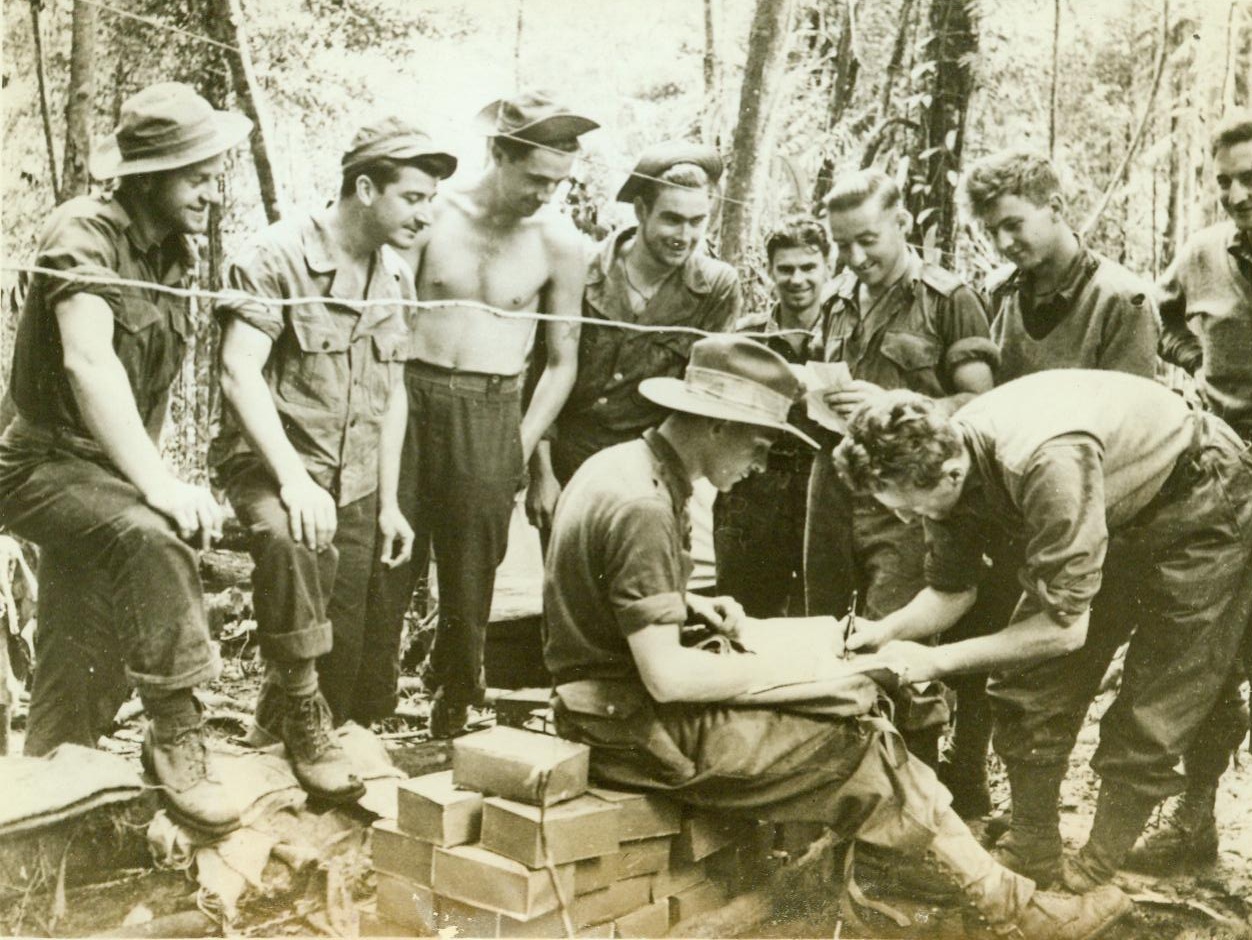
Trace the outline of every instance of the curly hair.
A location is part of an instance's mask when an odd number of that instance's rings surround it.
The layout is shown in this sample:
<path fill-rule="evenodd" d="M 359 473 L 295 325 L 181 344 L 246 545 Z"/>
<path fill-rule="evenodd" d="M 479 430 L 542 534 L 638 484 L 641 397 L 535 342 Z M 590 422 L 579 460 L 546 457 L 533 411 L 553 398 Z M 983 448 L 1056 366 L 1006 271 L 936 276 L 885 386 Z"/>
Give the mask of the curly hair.
<path fill-rule="evenodd" d="M 799 215 L 787 218 L 781 225 L 770 232 L 765 241 L 765 249 L 768 261 L 772 264 L 775 255 L 778 251 L 788 249 L 806 249 L 819 254 L 824 258 L 830 254 L 830 246 L 828 234 L 821 223 L 809 216 Z"/>
<path fill-rule="evenodd" d="M 1018 196 L 1038 206 L 1044 205 L 1054 193 L 1062 192 L 1062 184 L 1056 169 L 1045 156 L 1027 151 L 1011 150 L 991 155 L 978 161 L 969 168 L 959 185 L 959 198 L 969 213 L 976 217 L 983 217 L 997 200 L 1006 195 Z"/>
<path fill-rule="evenodd" d="M 847 435 L 835 450 L 833 456 L 835 466 L 841 478 L 857 494 L 870 495 L 892 485 L 901 485 L 923 490 L 933 489 L 943 479 L 943 463 L 961 454 L 963 446 L 958 433 L 933 400 L 915 392 L 904 390 L 891 390 L 862 405 L 852 416 Z"/>

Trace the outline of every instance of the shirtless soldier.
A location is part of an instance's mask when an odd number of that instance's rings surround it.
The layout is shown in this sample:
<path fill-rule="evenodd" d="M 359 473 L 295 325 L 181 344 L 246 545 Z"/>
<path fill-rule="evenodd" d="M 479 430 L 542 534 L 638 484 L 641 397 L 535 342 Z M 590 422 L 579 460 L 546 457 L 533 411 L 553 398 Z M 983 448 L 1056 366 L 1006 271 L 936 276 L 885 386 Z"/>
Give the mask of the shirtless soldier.
<path fill-rule="evenodd" d="M 468 304 L 419 311 L 406 373 L 410 415 L 400 476 L 400 502 L 416 533 L 412 564 L 394 574 L 380 571 L 378 589 L 387 595 L 381 605 L 398 631 L 418 576 L 426 570 L 432 542 L 437 557 L 440 616 L 430 662 L 434 691 L 430 729 L 438 737 L 453 736 L 463 728 L 468 707 L 482 700 L 482 653 L 496 570 L 504 555 L 515 493 L 525 484 L 526 462 L 569 395 L 576 374 L 579 331 L 575 323 L 553 323 L 547 327 L 547 362 L 524 416 L 520 407 L 523 378 L 535 331 L 533 320 L 503 318 Z M 599 125 L 562 107 L 547 92 L 531 91 L 488 106 L 481 116 L 491 119 L 490 164 L 483 176 L 447 193 L 437 205 L 428 243 L 416 259 L 418 297 L 422 300 L 463 300 L 511 310 L 578 316 L 585 268 L 582 238 L 568 218 L 545 206 L 572 169 L 580 136 Z"/>

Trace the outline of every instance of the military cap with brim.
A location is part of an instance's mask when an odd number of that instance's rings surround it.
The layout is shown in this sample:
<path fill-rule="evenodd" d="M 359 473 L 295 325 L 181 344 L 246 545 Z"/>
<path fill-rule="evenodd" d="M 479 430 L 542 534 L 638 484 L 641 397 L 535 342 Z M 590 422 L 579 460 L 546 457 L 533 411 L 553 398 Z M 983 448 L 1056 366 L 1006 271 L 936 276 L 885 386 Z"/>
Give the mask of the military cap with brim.
<path fill-rule="evenodd" d="M 499 136 L 524 142 L 542 145 L 575 138 L 601 126 L 595 121 L 573 112 L 557 102 L 552 94 L 545 90 L 529 90 L 508 99 L 498 99 L 485 106 L 475 118 L 480 128 L 487 136 Z"/>
<path fill-rule="evenodd" d="M 249 118 L 236 113 L 216 110 L 188 85 L 175 82 L 163 82 L 146 87 L 123 102 L 116 131 L 96 143 L 90 162 L 91 175 L 102 180 L 137 174 L 167 171 L 189 166 L 223 153 L 246 139 L 253 126 Z"/>
<path fill-rule="evenodd" d="M 366 125 L 358 130 L 341 160 L 341 165 L 344 172 L 382 158 L 404 162 L 420 158 L 434 169 L 436 178 L 445 179 L 452 175 L 457 166 L 457 158 L 450 153 L 437 148 L 429 135 L 419 127 L 399 116 L 388 116 Z"/>
<path fill-rule="evenodd" d="M 649 147 L 639 158 L 634 169 L 617 194 L 615 201 L 629 203 L 641 195 L 641 190 L 650 178 L 655 179 L 672 167 L 682 164 L 693 164 L 703 169 L 714 185 L 719 181 L 724 170 L 723 160 L 714 148 L 687 141 L 667 141 Z"/>
<path fill-rule="evenodd" d="M 803 387 L 783 357 L 758 342 L 742 337 L 723 335 L 700 339 L 692 345 L 689 362 L 683 378 L 655 377 L 643 380 L 639 386 L 640 393 L 649 400 L 667 409 L 712 418 L 776 429 L 789 433 L 815 448 L 820 447 L 815 440 L 787 421 L 789 410 L 803 393 Z"/>

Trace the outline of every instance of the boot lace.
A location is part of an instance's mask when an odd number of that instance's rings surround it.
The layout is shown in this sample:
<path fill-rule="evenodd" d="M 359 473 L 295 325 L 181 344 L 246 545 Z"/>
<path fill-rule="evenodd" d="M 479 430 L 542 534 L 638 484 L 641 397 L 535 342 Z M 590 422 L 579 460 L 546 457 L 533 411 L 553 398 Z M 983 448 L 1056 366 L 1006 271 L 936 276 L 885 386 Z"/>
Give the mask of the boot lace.
<path fill-rule="evenodd" d="M 330 749 L 333 743 L 330 734 L 331 724 L 327 707 L 321 697 L 315 694 L 297 702 L 295 719 L 298 736 L 294 743 L 304 759 L 315 761 Z"/>

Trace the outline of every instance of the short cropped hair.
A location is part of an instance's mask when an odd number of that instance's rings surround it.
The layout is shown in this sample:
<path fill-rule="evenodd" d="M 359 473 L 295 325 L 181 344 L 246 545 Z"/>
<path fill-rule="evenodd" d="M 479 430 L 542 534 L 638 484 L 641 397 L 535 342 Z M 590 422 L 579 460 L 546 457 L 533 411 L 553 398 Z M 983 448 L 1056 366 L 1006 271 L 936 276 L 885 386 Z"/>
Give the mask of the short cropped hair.
<path fill-rule="evenodd" d="M 368 177 L 378 189 L 382 190 L 396 181 L 400 175 L 401 168 L 407 166 L 414 167 L 438 179 L 446 176 L 447 168 L 437 157 L 421 156 L 403 160 L 381 157 L 353 166 L 342 175 L 340 197 L 351 196 L 355 191 L 357 179 L 363 175 Z"/>
<path fill-rule="evenodd" d="M 901 192 L 895 180 L 880 170 L 874 169 L 866 169 L 847 174 L 838 178 L 825 199 L 825 208 L 828 214 L 858 208 L 871 199 L 876 198 L 883 209 L 889 210 L 898 207 L 901 202 Z"/>
<path fill-rule="evenodd" d="M 963 447 L 958 433 L 934 400 L 909 390 L 892 390 L 875 397 L 858 408 L 849 422 L 849 433 L 834 451 L 834 464 L 840 476 L 853 491 L 862 495 L 870 495 L 888 486 L 908 486 L 923 490 L 933 489 L 943 479 L 943 463 L 961 454 Z"/>
<path fill-rule="evenodd" d="M 819 254 L 824 258 L 830 254 L 830 244 L 829 237 L 824 227 L 817 220 L 807 216 L 795 216 L 784 221 L 781 225 L 770 232 L 765 241 L 765 249 L 768 262 L 772 264 L 775 255 L 779 250 L 794 249 L 806 249 Z"/>
<path fill-rule="evenodd" d="M 1046 204 L 1052 195 L 1061 191 L 1062 187 L 1059 175 L 1050 161 L 1042 155 L 1028 151 L 1010 150 L 991 155 L 975 163 L 966 173 L 960 185 L 960 197 L 974 217 L 982 217 L 1000 197 L 1008 195 L 1017 196 L 1039 206 Z"/>
<path fill-rule="evenodd" d="M 654 206 L 662 189 L 673 187 L 691 189 L 705 189 L 711 197 L 715 194 L 716 186 L 706 171 L 695 163 L 679 163 L 665 170 L 654 179 L 642 179 L 638 189 L 638 197 L 649 211 Z"/>
<path fill-rule="evenodd" d="M 1216 128 L 1211 139 L 1211 153 L 1214 157 L 1221 150 L 1247 141 L 1252 140 L 1252 110 L 1241 109 L 1226 113 Z"/>
<path fill-rule="evenodd" d="M 492 146 L 496 148 L 512 163 L 525 158 L 535 149 L 553 150 L 565 153 L 575 153 L 579 151 L 580 145 L 577 137 L 561 138 L 539 144 L 511 136 L 492 136 Z"/>

